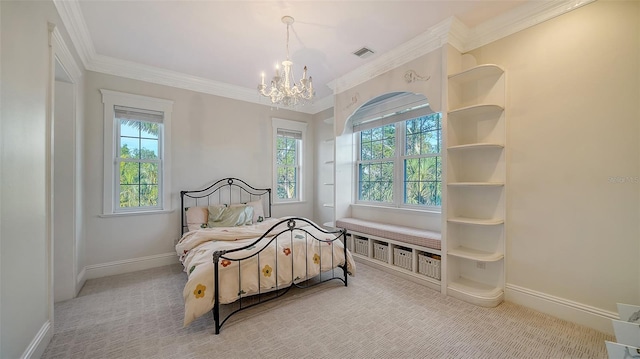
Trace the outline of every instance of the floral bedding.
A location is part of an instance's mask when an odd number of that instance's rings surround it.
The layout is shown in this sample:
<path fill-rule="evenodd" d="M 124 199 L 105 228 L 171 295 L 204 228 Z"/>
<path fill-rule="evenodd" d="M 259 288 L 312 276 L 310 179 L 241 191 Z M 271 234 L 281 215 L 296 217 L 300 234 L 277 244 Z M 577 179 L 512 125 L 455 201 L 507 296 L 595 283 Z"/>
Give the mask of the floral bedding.
<path fill-rule="evenodd" d="M 272 227 L 277 224 L 268 236 L 255 245 L 243 250 L 224 255 L 230 258 L 244 258 L 252 254 L 260 252 L 257 256 L 239 262 L 221 259 L 220 263 L 219 280 L 220 302 L 224 304 L 231 303 L 241 297 L 287 287 L 293 282 L 300 282 L 345 263 L 346 259 L 349 274 L 355 275 L 355 265 L 349 251 L 345 260 L 342 241 L 324 242 L 316 240 L 313 236 L 322 239 L 333 239 L 334 235 L 323 233 L 307 223 L 296 221 L 296 229 L 282 233 L 272 243 L 267 245 L 274 235 L 287 229 L 287 221 L 278 224 L 283 219 L 268 219 L 257 224 L 238 227 L 222 227 L 201 229 L 185 233 L 176 246 L 177 252 L 188 276 L 183 293 L 185 304 L 184 326 L 213 309 L 214 297 L 214 270 L 212 257 L 215 250 L 226 250 L 246 246 L 252 243 Z M 242 278 L 239 282 L 239 271 Z"/>

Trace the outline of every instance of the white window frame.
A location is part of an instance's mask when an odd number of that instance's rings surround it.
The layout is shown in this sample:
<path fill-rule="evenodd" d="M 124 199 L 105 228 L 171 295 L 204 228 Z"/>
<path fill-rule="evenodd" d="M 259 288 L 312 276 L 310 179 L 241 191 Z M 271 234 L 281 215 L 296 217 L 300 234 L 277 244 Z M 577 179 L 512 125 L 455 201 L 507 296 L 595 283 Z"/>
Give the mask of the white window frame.
<path fill-rule="evenodd" d="M 440 152 L 436 154 L 412 155 L 410 156 L 406 155 L 406 146 L 405 142 L 406 128 L 406 122 L 414 118 L 412 118 L 394 123 L 395 127 L 395 147 L 394 156 L 388 159 L 369 161 L 362 161 L 361 156 L 361 132 L 359 131 L 354 133 L 355 138 L 354 140 L 356 156 L 354 175 L 355 175 L 354 203 L 361 205 L 366 205 L 383 207 L 412 209 L 420 211 L 437 212 L 441 212 L 441 206 L 435 206 L 408 204 L 404 204 L 404 184 L 405 180 L 404 165 L 405 160 L 410 158 L 431 157 L 440 157 L 440 162 L 442 166 L 442 123 L 440 131 Z M 365 201 L 360 199 L 360 173 L 359 168 L 362 163 L 387 162 L 385 161 L 392 160 L 394 164 L 393 191 L 393 202 Z M 386 124 L 382 124 L 376 127 L 381 127 Z"/>
<path fill-rule="evenodd" d="M 104 166 L 103 197 L 103 216 L 140 214 L 164 212 L 169 212 L 171 208 L 171 120 L 173 101 L 103 89 L 100 89 L 104 106 L 104 155 L 103 162 Z M 159 157 L 161 158 L 159 182 L 159 205 L 152 207 L 138 207 L 131 209 L 118 208 L 119 198 L 117 189 L 119 185 L 119 169 L 116 169 L 117 159 L 119 153 L 117 143 L 119 142 L 118 137 L 120 133 L 119 122 L 115 117 L 115 106 L 121 106 L 147 110 L 163 112 L 162 130 L 159 134 Z"/>
<path fill-rule="evenodd" d="M 272 127 L 273 131 L 272 140 L 272 157 L 273 167 L 272 186 L 274 194 L 273 200 L 274 204 L 291 203 L 298 203 L 304 201 L 304 192 L 305 188 L 303 183 L 305 166 L 304 159 L 304 149 L 306 142 L 307 123 L 276 118 L 272 118 Z M 278 168 L 276 154 L 277 156 L 277 145 L 278 129 L 300 132 L 302 137 L 297 147 L 297 176 L 296 180 L 297 192 L 295 198 L 287 199 L 282 199 L 278 198 L 277 190 L 278 186 L 277 178 Z"/>

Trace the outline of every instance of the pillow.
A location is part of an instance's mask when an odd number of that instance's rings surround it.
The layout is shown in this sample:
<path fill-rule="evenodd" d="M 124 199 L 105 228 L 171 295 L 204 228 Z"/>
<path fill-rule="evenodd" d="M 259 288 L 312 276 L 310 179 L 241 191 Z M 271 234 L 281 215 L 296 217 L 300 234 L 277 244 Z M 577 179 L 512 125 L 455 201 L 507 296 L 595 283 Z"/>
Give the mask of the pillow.
<path fill-rule="evenodd" d="M 186 207 L 185 210 L 187 226 L 189 231 L 196 230 L 202 228 L 206 228 L 208 220 L 208 207 Z"/>
<path fill-rule="evenodd" d="M 208 224 L 207 222 L 208 227 L 230 227 L 247 225 L 252 223 L 253 213 L 253 207 L 244 205 L 246 206 L 224 207 L 218 211 L 214 210 L 212 214 L 211 207 L 209 211 Z"/>
<path fill-rule="evenodd" d="M 261 200 L 257 200 L 255 201 L 249 202 L 245 204 L 233 204 L 229 207 L 249 206 L 253 208 L 253 212 L 252 223 L 255 224 L 264 221 L 264 210 L 263 205 Z"/>
<path fill-rule="evenodd" d="M 225 208 L 226 208 L 226 205 L 222 204 L 224 205 L 217 205 L 209 206 L 208 208 L 208 212 L 207 223 L 211 223 L 217 221 L 219 221 Z"/>

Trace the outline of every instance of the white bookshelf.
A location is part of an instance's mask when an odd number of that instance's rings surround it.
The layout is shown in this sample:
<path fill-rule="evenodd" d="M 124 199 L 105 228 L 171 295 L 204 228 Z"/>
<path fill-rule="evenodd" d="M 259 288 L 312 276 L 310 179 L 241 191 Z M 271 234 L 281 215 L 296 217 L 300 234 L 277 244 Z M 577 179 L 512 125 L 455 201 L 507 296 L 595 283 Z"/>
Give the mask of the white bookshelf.
<path fill-rule="evenodd" d="M 503 69 L 496 65 L 479 65 L 448 77 L 448 103 L 446 139 L 447 148 L 446 183 L 447 187 L 446 198 L 447 203 L 446 218 L 447 294 L 477 305 L 488 307 L 496 306 L 503 300 L 505 284 L 506 161 L 505 74 Z"/>

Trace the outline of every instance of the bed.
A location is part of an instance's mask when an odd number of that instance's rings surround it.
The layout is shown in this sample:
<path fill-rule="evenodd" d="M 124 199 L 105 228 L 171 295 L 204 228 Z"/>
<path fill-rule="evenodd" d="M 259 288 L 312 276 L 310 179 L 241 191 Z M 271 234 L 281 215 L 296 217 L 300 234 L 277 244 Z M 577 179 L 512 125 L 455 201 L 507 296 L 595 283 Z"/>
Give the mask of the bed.
<path fill-rule="evenodd" d="M 354 275 L 355 265 L 346 245 L 346 230 L 326 230 L 308 219 L 300 217 L 271 218 L 271 188 L 256 188 L 237 178 L 223 178 L 202 190 L 180 191 L 182 213 L 181 226 L 183 235 L 175 247 L 188 278 L 183 293 L 185 304 L 184 326 L 188 325 L 197 318 L 212 310 L 215 326 L 215 333 L 219 334 L 221 326 L 233 315 L 241 311 L 283 296 L 293 287 L 305 288 L 336 279 L 348 285 L 348 274 Z"/>

